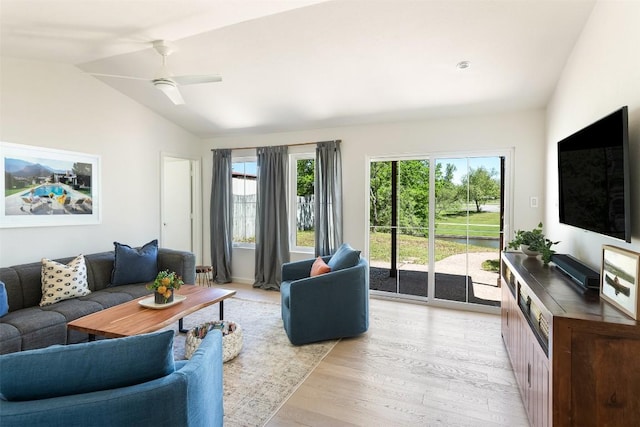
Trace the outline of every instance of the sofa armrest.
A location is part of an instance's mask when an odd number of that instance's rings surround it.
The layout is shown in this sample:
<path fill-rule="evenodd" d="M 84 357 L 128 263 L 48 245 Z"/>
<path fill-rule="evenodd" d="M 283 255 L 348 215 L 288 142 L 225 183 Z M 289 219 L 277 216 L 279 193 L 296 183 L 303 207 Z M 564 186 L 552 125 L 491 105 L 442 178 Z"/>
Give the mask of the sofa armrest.
<path fill-rule="evenodd" d="M 186 393 L 184 400 L 189 409 L 188 414 L 188 426 L 210 426 L 223 427 L 223 375 L 222 334 L 221 330 L 213 330 L 208 332 L 198 348 L 187 362 L 175 372 L 176 375 L 183 376 L 187 385 Z"/>
<path fill-rule="evenodd" d="M 307 295 L 313 298 L 332 298 L 332 294 L 337 295 L 341 295 L 352 292 L 360 292 L 363 290 L 368 290 L 368 275 L 367 262 L 362 258 L 358 265 L 340 270 L 327 273 L 313 277 L 307 277 L 291 281 L 291 297 L 295 298 L 303 295 Z"/>
<path fill-rule="evenodd" d="M 362 258 L 356 266 L 318 276 L 292 281 L 290 285 L 289 297 L 289 308 L 293 319 L 306 318 L 310 319 L 322 317 L 321 310 L 328 308 L 337 317 L 350 313 L 358 313 L 360 309 L 368 309 L 369 278 L 367 261 Z M 314 310 L 320 310 L 316 314 Z"/>
<path fill-rule="evenodd" d="M 195 255 L 191 252 L 175 250 L 166 248 L 159 248 L 158 253 L 158 267 L 159 271 L 167 270 L 176 272 L 177 274 L 181 276 L 186 284 L 195 284 L 196 277 L 195 266 Z"/>
<path fill-rule="evenodd" d="M 282 264 L 282 281 L 290 281 L 297 280 L 309 277 L 313 263 L 315 262 L 316 258 L 312 258 L 294 262 L 286 263 Z M 332 257 L 330 256 L 323 256 L 322 258 L 326 263 Z"/>

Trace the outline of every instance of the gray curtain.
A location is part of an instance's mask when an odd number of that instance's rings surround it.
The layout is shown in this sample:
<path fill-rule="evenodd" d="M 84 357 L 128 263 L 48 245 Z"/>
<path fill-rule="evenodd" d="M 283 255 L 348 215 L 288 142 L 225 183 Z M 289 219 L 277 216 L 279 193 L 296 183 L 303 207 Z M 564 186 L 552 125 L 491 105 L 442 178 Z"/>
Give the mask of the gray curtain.
<path fill-rule="evenodd" d="M 232 173 L 232 157 L 230 149 L 213 150 L 212 184 L 211 189 L 210 212 L 210 232 L 212 265 L 214 269 L 215 281 L 219 283 L 226 283 L 231 282 L 232 240 L 233 226 Z"/>
<path fill-rule="evenodd" d="M 287 193 L 288 147 L 283 146 L 263 147 L 257 149 L 257 162 L 258 166 L 257 181 L 257 190 L 255 248 L 255 280 L 254 287 L 279 290 L 281 281 L 281 268 L 282 264 L 289 261 L 289 248 L 287 202 Z"/>
<path fill-rule="evenodd" d="M 322 256 L 331 254 L 343 243 L 342 196 L 342 173 L 341 162 L 340 141 L 333 141 L 319 142 L 316 147 L 315 199 L 315 210 L 314 214 L 315 222 L 315 256 Z"/>

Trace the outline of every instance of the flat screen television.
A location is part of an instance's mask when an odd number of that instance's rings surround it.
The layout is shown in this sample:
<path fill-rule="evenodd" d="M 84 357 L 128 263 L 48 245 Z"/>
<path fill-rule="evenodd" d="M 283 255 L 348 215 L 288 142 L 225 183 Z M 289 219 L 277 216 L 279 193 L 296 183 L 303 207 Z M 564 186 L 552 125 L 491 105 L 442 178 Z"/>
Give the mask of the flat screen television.
<path fill-rule="evenodd" d="M 559 194 L 559 219 L 561 223 L 631 242 L 630 215 L 630 198 L 628 120 L 628 108 L 625 106 L 618 110 L 558 142 Z"/>

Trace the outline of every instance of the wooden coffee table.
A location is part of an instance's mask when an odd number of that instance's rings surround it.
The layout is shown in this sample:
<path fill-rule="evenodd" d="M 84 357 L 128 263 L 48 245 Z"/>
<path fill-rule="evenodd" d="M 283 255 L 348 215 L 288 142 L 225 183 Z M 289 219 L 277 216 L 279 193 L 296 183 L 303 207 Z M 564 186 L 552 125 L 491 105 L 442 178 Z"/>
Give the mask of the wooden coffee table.
<path fill-rule="evenodd" d="M 68 328 L 89 334 L 89 340 L 93 340 L 98 335 L 110 338 L 116 338 L 152 332 L 178 321 L 180 332 L 186 332 L 183 328 L 183 317 L 207 306 L 219 303 L 220 315 L 220 320 L 223 320 L 223 301 L 236 294 L 236 290 L 203 287 L 192 285 L 184 285 L 174 294 L 187 297 L 183 301 L 166 308 L 158 309 L 144 307 L 139 302 L 149 296 L 141 297 L 131 301 L 96 312 L 72 321 L 67 324 Z"/>

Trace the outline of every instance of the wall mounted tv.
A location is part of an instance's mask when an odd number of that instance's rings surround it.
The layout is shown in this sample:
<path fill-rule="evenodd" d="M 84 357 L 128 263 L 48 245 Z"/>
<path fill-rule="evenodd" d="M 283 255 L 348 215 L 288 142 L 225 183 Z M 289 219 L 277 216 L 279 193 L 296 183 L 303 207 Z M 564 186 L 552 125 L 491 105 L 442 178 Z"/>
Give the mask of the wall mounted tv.
<path fill-rule="evenodd" d="M 628 138 L 628 108 L 625 106 L 568 137 L 558 142 L 559 194 L 559 222 L 623 240 L 631 243 L 630 214 L 629 145 Z"/>

